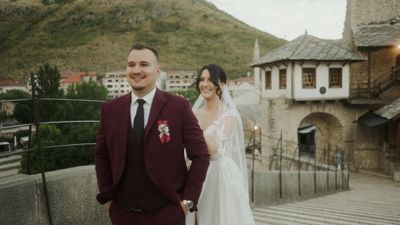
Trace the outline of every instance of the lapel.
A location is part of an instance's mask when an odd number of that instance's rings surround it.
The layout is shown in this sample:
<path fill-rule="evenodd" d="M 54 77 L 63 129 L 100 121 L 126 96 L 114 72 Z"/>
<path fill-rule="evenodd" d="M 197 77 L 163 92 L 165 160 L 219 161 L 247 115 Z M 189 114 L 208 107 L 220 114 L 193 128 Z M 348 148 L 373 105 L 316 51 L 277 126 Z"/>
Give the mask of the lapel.
<path fill-rule="evenodd" d="M 156 93 L 153 100 L 150 111 L 148 122 L 145 129 L 145 141 L 147 138 L 148 134 L 152 127 L 158 115 L 165 103 L 167 99 L 164 92 L 160 91 L 157 87 L 156 92 Z"/>
<path fill-rule="evenodd" d="M 128 94 L 121 98 L 120 107 L 115 107 L 120 109 L 119 118 L 119 125 L 117 129 L 119 134 L 120 139 L 121 149 L 123 153 L 123 158 L 125 158 L 125 155 L 127 147 L 128 134 L 128 130 L 131 126 L 130 117 L 131 94 L 130 92 L 129 94 Z"/>

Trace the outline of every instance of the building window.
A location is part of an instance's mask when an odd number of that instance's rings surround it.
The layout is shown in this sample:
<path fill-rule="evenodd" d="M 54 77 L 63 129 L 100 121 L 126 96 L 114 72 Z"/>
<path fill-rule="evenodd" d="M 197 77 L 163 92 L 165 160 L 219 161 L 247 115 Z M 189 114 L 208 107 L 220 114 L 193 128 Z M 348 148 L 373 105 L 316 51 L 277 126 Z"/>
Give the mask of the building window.
<path fill-rule="evenodd" d="M 341 88 L 342 86 L 342 68 L 329 68 L 329 87 L 332 88 Z"/>
<path fill-rule="evenodd" d="M 286 77 L 286 69 L 280 69 L 279 72 L 279 88 L 282 89 L 286 89 L 286 82 L 287 84 L 286 80 L 287 82 Z"/>
<path fill-rule="evenodd" d="M 302 86 L 304 89 L 315 88 L 316 88 L 316 69 L 314 68 L 303 68 L 302 71 Z"/>
<path fill-rule="evenodd" d="M 271 89 L 271 71 L 265 71 L 265 89 Z"/>

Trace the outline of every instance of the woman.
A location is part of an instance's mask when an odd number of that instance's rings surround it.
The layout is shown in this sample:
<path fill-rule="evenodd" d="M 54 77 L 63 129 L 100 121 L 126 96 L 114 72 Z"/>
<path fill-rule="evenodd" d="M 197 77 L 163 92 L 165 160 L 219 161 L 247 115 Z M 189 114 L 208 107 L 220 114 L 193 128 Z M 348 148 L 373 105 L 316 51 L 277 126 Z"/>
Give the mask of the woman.
<path fill-rule="evenodd" d="M 210 64 L 203 67 L 200 71 L 200 75 L 196 83 L 196 87 L 200 95 L 193 107 L 193 110 L 203 131 L 204 136 L 207 143 L 211 161 L 199 200 L 198 206 L 197 219 L 198 225 L 255 225 L 249 203 L 248 192 L 248 184 L 243 132 L 240 116 L 234 103 L 226 87 L 226 75 L 222 68 L 214 64 Z M 187 224 L 194 224 L 193 215 L 188 215 Z"/>

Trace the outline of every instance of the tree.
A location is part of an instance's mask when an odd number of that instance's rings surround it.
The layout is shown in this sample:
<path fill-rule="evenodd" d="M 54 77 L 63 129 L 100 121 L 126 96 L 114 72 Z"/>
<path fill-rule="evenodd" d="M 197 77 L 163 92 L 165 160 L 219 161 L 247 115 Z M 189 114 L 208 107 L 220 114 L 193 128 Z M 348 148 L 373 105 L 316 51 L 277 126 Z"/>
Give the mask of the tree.
<path fill-rule="evenodd" d="M 37 72 L 37 85 L 36 96 L 39 98 L 60 98 L 63 96 L 63 92 L 60 88 L 60 73 L 57 66 L 53 66 L 47 63 L 41 66 L 40 66 Z M 41 101 L 37 104 L 38 108 L 38 119 L 41 121 L 47 121 L 56 120 L 57 111 L 60 104 L 55 101 Z"/>
<path fill-rule="evenodd" d="M 22 124 L 29 123 L 32 121 L 31 101 L 19 101 L 21 102 L 16 102 L 14 107 L 13 114 L 14 118 Z M 20 90 L 8 90 L 7 92 L 3 93 L 0 95 L 0 99 L 4 100 L 21 99 L 31 99 L 31 97 L 30 93 Z"/>
<path fill-rule="evenodd" d="M 185 90 L 172 92 L 174 93 L 172 94 L 178 94 L 183 96 L 187 98 L 191 103 L 193 105 L 196 100 L 198 96 L 197 90 L 193 87 L 191 87 Z"/>
<path fill-rule="evenodd" d="M 37 97 L 48 98 L 58 98 L 63 96 L 63 92 L 60 88 L 60 80 L 61 78 L 60 73 L 57 67 L 58 66 L 51 66 L 51 65 L 47 63 L 41 66 L 40 66 L 38 71 L 37 72 L 37 78 L 38 86 L 36 92 L 37 90 Z"/>
<path fill-rule="evenodd" d="M 72 85 L 68 87 L 66 97 L 70 99 L 80 99 L 103 100 L 107 100 L 107 90 L 104 86 L 93 81 L 88 82 L 84 82 L 76 85 Z M 64 118 L 71 120 L 81 119 L 82 120 L 95 119 L 99 119 L 99 111 L 100 107 L 98 102 L 68 102 L 68 104 L 64 104 L 62 112 Z"/>
<path fill-rule="evenodd" d="M 57 151 L 59 149 L 50 149 L 42 148 L 47 146 L 58 145 L 62 143 L 63 139 L 60 129 L 53 125 L 45 125 L 40 127 L 40 140 L 42 149 L 41 149 L 43 157 L 43 162 L 45 166 L 45 170 L 48 171 L 64 168 L 59 164 L 57 163 L 59 159 Z M 32 140 L 33 142 L 33 150 L 30 156 L 31 173 L 35 174 L 36 173 L 40 172 L 40 157 L 38 149 L 38 142 L 35 135 Z M 28 169 L 27 168 L 28 163 L 27 161 L 28 157 L 26 152 L 22 155 L 21 166 L 21 173 L 27 173 Z"/>

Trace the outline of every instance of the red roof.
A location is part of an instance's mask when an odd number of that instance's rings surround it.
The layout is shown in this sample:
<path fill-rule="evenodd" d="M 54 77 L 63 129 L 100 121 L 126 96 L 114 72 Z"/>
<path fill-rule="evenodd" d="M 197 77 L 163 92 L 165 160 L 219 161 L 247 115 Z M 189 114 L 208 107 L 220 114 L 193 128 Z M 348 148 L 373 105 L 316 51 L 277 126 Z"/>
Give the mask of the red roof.
<path fill-rule="evenodd" d="M 16 80 L 12 80 L 10 79 L 8 80 L 0 80 L 0 85 L 1 87 L 12 86 L 26 86 L 26 85 Z"/>
<path fill-rule="evenodd" d="M 61 83 L 70 83 L 68 84 L 80 83 L 83 77 L 89 76 L 91 77 L 96 76 L 96 72 L 94 71 L 76 72 L 75 73 L 71 71 L 67 70 L 64 70 L 61 74 Z"/>
<path fill-rule="evenodd" d="M 70 75 L 66 77 L 67 78 L 61 80 L 61 83 L 71 83 L 69 84 L 76 83 L 80 83 L 81 79 L 81 75 L 79 74 L 72 74 L 74 75 Z"/>

